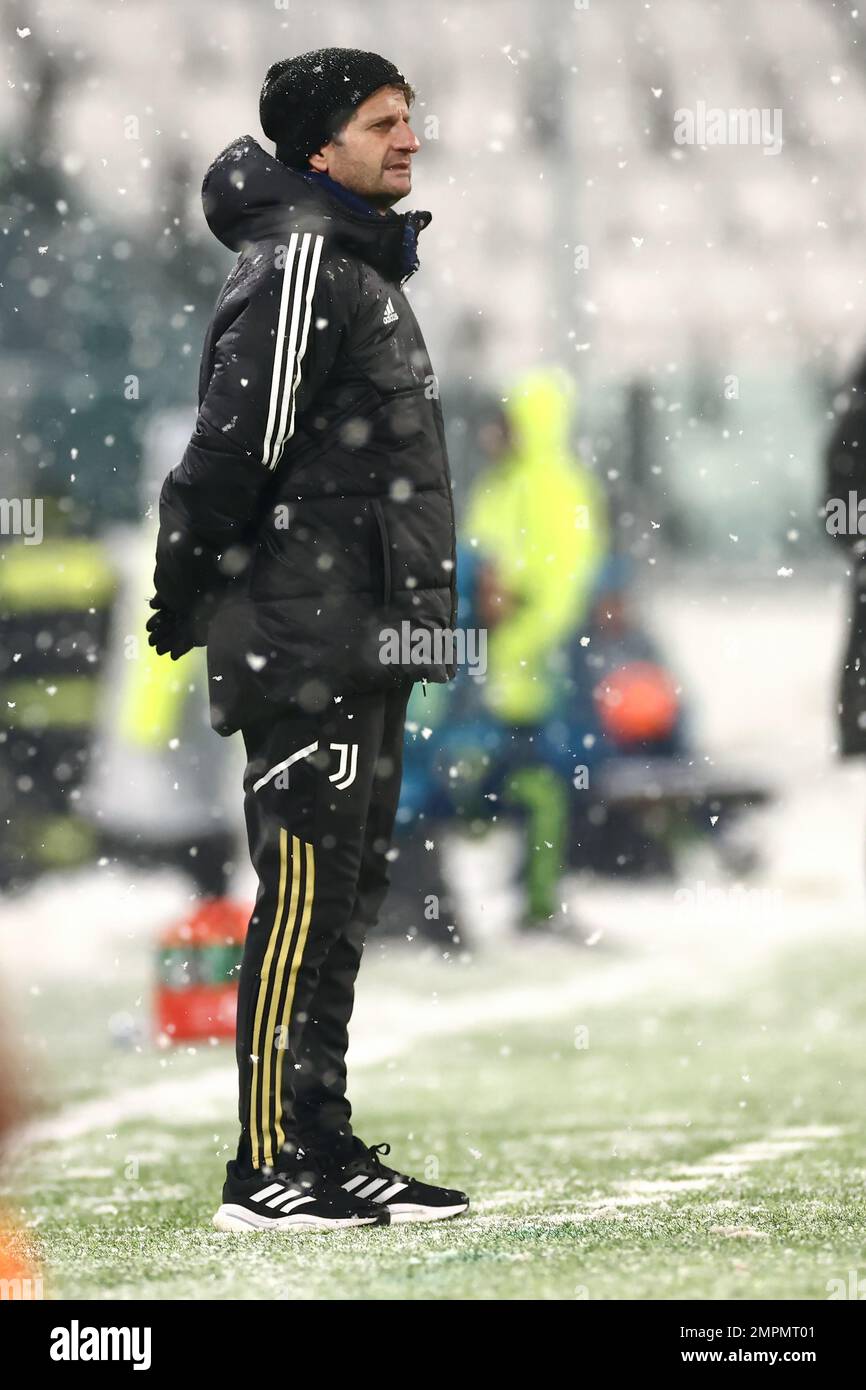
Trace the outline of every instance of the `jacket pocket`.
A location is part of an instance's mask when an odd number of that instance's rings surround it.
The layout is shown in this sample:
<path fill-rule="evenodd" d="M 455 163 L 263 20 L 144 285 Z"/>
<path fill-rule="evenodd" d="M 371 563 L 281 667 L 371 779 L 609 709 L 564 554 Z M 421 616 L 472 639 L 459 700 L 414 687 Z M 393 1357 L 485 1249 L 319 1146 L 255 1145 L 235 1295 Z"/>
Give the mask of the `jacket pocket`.
<path fill-rule="evenodd" d="M 382 602 L 386 605 L 390 602 L 392 590 L 391 556 L 389 535 L 381 503 L 377 498 L 373 498 L 371 504 L 377 527 L 382 553 Z"/>

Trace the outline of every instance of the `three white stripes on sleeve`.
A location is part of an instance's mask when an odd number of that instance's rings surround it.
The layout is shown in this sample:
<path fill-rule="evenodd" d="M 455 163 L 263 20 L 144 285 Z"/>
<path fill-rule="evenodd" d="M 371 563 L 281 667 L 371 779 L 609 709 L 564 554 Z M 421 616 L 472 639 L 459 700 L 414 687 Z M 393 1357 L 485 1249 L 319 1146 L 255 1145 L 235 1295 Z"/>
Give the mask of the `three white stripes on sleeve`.
<path fill-rule="evenodd" d="M 324 238 L 321 234 L 304 233 L 300 238 L 296 231 L 290 238 L 283 275 L 268 414 L 263 446 L 262 462 L 269 470 L 275 468 L 286 442 L 293 435 L 295 419 L 295 396 L 301 377 L 301 366 L 308 342 L 313 298 Z"/>

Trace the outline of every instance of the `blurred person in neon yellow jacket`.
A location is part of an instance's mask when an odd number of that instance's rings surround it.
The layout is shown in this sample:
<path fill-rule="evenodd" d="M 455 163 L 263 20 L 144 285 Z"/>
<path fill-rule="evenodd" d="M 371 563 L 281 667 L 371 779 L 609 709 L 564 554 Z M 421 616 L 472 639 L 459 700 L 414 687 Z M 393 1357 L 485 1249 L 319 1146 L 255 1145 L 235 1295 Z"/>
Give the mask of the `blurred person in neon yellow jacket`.
<path fill-rule="evenodd" d="M 567 643 L 589 615 L 598 578 L 608 550 L 607 508 L 603 489 L 570 449 L 569 436 L 576 400 L 576 387 L 566 372 L 551 368 L 529 371 L 508 395 L 499 419 L 485 427 L 481 440 L 492 461 L 474 485 L 469 501 L 467 533 L 478 556 L 475 605 L 481 625 L 487 629 L 487 676 L 480 695 L 485 708 L 508 733 L 507 769 L 503 784 L 503 801 L 520 812 L 526 825 L 526 906 L 522 926 L 536 929 L 553 921 L 559 896 L 558 883 L 567 863 L 571 786 L 544 750 L 550 742 L 538 734 L 555 735 L 558 717 L 567 715 L 568 685 Z"/>
<path fill-rule="evenodd" d="M 478 479 L 470 495 L 466 530 L 479 555 L 478 613 L 488 632 L 488 673 L 484 698 L 489 711 L 506 724 L 526 726 L 542 723 L 554 713 L 557 694 L 557 660 L 562 644 L 586 617 L 609 540 L 604 490 L 570 450 L 569 434 L 576 402 L 576 388 L 566 372 L 548 368 L 533 370 L 520 380 L 505 401 L 500 423 L 486 428 L 486 445 L 494 460 Z"/>

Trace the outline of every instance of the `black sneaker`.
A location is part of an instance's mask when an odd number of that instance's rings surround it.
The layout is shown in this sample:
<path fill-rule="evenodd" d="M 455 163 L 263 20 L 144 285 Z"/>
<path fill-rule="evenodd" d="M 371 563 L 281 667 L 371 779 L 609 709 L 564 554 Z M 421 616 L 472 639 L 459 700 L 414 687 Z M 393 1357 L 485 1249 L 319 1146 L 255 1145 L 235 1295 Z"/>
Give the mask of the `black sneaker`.
<path fill-rule="evenodd" d="M 212 1219 L 218 1231 L 245 1232 L 267 1230 L 329 1230 L 373 1224 L 388 1225 L 390 1218 L 388 1210 L 353 1195 L 324 1174 L 313 1156 L 299 1148 L 289 1170 L 259 1171 L 247 1179 L 234 1176 L 229 1168 L 224 1186 L 222 1204 Z"/>
<path fill-rule="evenodd" d="M 465 1193 L 424 1183 L 390 1168 L 381 1161 L 380 1154 L 390 1153 L 390 1145 L 386 1143 L 369 1147 L 353 1135 L 351 1152 L 345 1158 L 318 1154 L 325 1172 L 337 1182 L 347 1194 L 389 1213 L 391 1223 L 433 1221 L 458 1215 L 468 1210 L 469 1198 Z"/>

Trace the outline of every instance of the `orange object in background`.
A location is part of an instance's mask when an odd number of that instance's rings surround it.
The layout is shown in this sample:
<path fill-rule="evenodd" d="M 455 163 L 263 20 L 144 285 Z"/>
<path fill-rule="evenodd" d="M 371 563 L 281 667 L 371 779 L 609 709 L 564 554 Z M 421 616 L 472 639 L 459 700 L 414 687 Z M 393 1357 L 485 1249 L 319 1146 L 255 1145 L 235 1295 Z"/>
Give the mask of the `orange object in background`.
<path fill-rule="evenodd" d="M 602 728 L 620 744 L 625 744 L 664 739 L 673 731 L 679 711 L 679 702 L 674 682 L 664 669 L 652 663 L 637 661 L 624 666 L 604 678 L 593 691 Z"/>
<path fill-rule="evenodd" d="M 238 972 L 251 909 L 225 899 L 210 899 L 201 903 L 190 915 L 169 926 L 160 936 L 157 957 L 156 1019 L 158 1030 L 174 1041 L 186 1041 L 210 1038 L 234 1038 L 238 990 Z"/>
<path fill-rule="evenodd" d="M 44 1295 L 42 1276 L 22 1258 L 14 1247 L 23 1243 L 20 1236 L 13 1230 L 0 1229 L 0 1301 L 28 1301 L 42 1299 Z"/>
<path fill-rule="evenodd" d="M 43 1281 L 29 1235 L 19 1228 L 10 1211 L 0 1207 L 0 1301 L 44 1299 Z M 8 1184 L 7 1164 L 9 1160 L 8 1138 L 26 1119 L 30 1110 L 30 1101 L 21 1090 L 19 1079 L 23 1072 L 22 1060 L 9 1045 L 4 1023 L 0 1022 L 0 1159 L 3 1165 L 3 1186 Z M 7 1016 L 4 1000 L 0 1018 Z"/>

